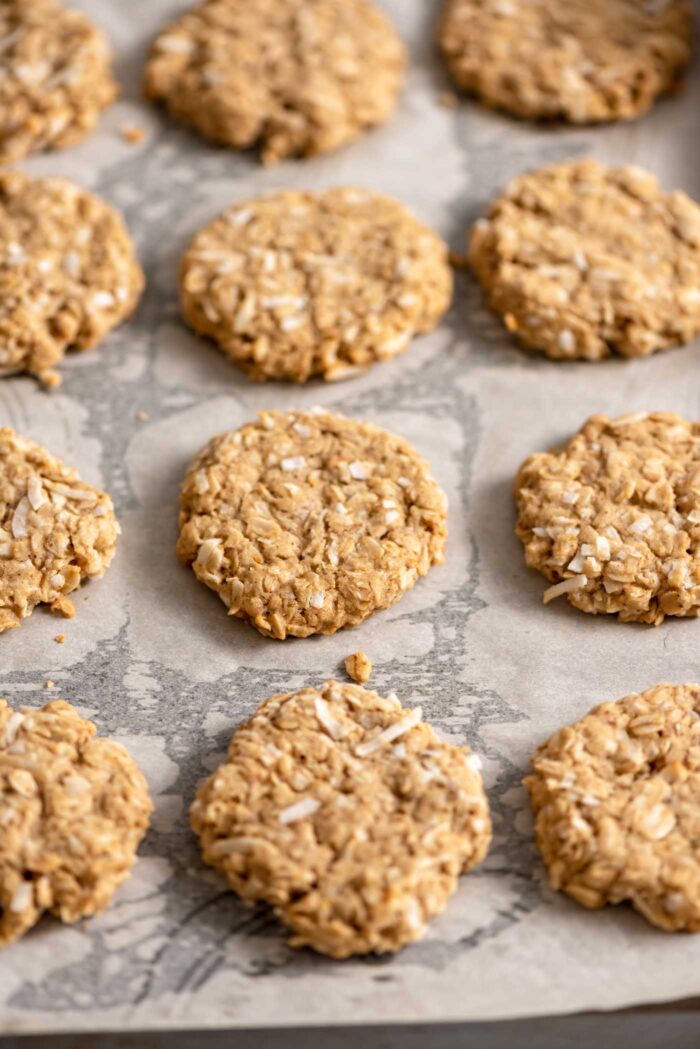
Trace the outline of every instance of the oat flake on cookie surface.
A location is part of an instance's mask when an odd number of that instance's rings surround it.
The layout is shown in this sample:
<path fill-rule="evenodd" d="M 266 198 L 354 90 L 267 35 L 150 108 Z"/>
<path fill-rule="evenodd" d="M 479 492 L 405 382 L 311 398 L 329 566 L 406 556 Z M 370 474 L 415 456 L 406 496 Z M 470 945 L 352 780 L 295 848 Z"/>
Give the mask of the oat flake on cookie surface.
<path fill-rule="evenodd" d="M 143 274 L 135 254 L 134 246 L 120 215 L 105 202 L 65 179 L 27 177 L 17 172 L 0 174 L 0 376 L 27 370 L 51 387 L 60 384 L 60 376 L 52 369 L 68 349 L 86 350 L 97 345 L 111 330 L 133 312 L 143 287 Z"/>
<path fill-rule="evenodd" d="M 146 72 L 145 91 L 150 98 L 163 102 L 172 115 L 189 123 L 209 139 L 236 148 L 260 147 L 264 163 L 275 163 L 286 157 L 313 155 L 335 149 L 357 137 L 363 131 L 390 118 L 404 80 L 405 48 L 385 15 L 366 0 L 205 0 L 164 29 L 154 42 Z"/>
<path fill-rule="evenodd" d="M 599 706 L 573 725 L 560 729 L 532 758 L 533 773 L 525 780 L 535 813 L 537 842 L 549 872 L 550 884 L 590 909 L 628 901 L 652 923 L 668 930 L 700 931 L 700 688 L 697 684 L 662 685 Z"/>
<path fill-rule="evenodd" d="M 270 697 L 232 737 L 226 760 L 200 788 L 191 810 L 191 825 L 200 838 L 204 860 L 224 875 L 232 889 L 248 902 L 266 901 L 293 932 L 293 946 L 308 946 L 338 959 L 363 953 L 395 951 L 423 935 L 428 920 L 443 910 L 461 875 L 485 858 L 491 835 L 489 811 L 481 780 L 479 758 L 466 748 L 442 742 L 422 717 L 421 708 L 405 709 L 394 695 L 384 698 L 362 687 L 330 681 L 323 686 Z"/>
<path fill-rule="evenodd" d="M 230 614 L 247 620 L 264 635 L 282 638 L 334 633 L 338 628 L 357 625 L 374 612 L 392 604 L 435 564 L 443 563 L 447 534 L 446 497 L 430 473 L 430 468 L 407 441 L 373 425 L 318 410 L 307 412 L 261 412 L 258 421 L 213 438 L 195 458 L 185 477 L 181 493 L 178 556 L 209 587 L 217 592 Z"/>
<path fill-rule="evenodd" d="M 621 620 L 660 624 L 666 616 L 697 616 L 700 609 L 700 423 L 691 423 L 672 413 L 632 413 L 613 420 L 603 415 L 592 416 L 563 448 L 530 456 L 520 468 L 514 487 L 518 510 L 517 533 L 525 548 L 526 562 L 554 584 L 544 594 L 545 603 L 563 593 L 574 607 L 590 613 L 617 614 Z"/>
<path fill-rule="evenodd" d="M 123 745 L 96 737 L 94 725 L 80 716 L 65 700 L 52 701 L 40 709 L 25 707 L 15 712 L 4 700 L 0 702 L 0 948 L 20 937 L 47 911 L 69 924 L 90 916 L 107 905 L 117 887 L 129 876 L 138 846 L 145 832 L 152 809 L 145 778 Z"/>
<path fill-rule="evenodd" d="M 682 192 L 663 193 L 654 175 L 635 167 L 608 167 L 586 159 L 547 167 L 516 178 L 492 204 L 486 217 L 477 221 L 470 236 L 470 261 L 491 307 L 524 345 L 541 351 L 551 358 L 599 360 L 613 354 L 637 357 L 689 342 L 700 330 L 700 206 Z"/>
<path fill-rule="evenodd" d="M 234 205 L 197 234 L 185 254 L 181 268 L 180 294 L 185 319 L 194 330 L 213 339 L 229 358 L 256 380 L 279 379 L 303 382 L 315 375 L 331 381 L 348 378 L 405 350 L 414 335 L 433 329 L 450 304 L 452 277 L 446 245 L 396 200 L 362 189 L 338 188 L 317 192 L 281 192 Z"/>
<path fill-rule="evenodd" d="M 82 481 L 74 469 L 66 466 L 42 447 L 18 435 L 7 426 L 0 429 L 0 632 L 18 626 L 38 604 L 46 603 L 55 611 L 70 617 L 75 612 L 68 596 L 85 580 L 102 576 L 113 558 L 119 528 L 110 496 Z"/>
<path fill-rule="evenodd" d="M 36 150 L 68 147 L 83 138 L 92 130 L 102 110 L 112 103 L 117 94 L 117 86 L 111 71 L 112 55 L 107 39 L 84 15 L 52 0 L 4 0 L 0 6 L 0 163 L 13 162 Z"/>
<path fill-rule="evenodd" d="M 632 118 L 646 111 L 657 97 L 677 88 L 691 55 L 693 33 L 691 4 L 683 0 L 476 0 L 447 0 L 440 26 L 439 43 L 447 66 L 456 83 L 486 104 L 523 118 L 538 120 L 562 120 L 576 125 Z"/>

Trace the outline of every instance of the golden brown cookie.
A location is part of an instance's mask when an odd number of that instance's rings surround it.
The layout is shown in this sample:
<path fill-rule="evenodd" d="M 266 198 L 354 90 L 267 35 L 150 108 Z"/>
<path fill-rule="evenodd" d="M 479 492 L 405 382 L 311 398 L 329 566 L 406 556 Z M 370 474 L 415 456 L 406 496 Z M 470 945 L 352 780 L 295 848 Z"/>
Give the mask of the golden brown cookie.
<path fill-rule="evenodd" d="M 281 379 L 303 382 L 317 374 L 330 381 L 350 377 L 405 350 L 414 335 L 432 329 L 449 306 L 453 286 L 446 245 L 395 200 L 362 189 L 344 188 L 315 192 L 281 192 L 234 206 L 199 232 L 190 245 L 181 265 L 181 302 L 186 321 L 196 331 L 212 338 L 230 358 L 256 380 Z"/>
<path fill-rule="evenodd" d="M 526 562 L 555 584 L 544 592 L 545 603 L 563 593 L 574 607 L 593 614 L 617 614 L 622 621 L 637 621 L 658 625 L 668 616 L 697 616 L 700 609 L 700 423 L 690 423 L 672 413 L 634 413 L 612 420 L 603 415 L 593 416 L 563 448 L 530 456 L 521 467 L 514 486 L 518 512 L 517 533 L 524 545 Z"/>
<path fill-rule="evenodd" d="M 533 120 L 562 120 L 575 124 L 602 122 L 635 117 L 647 110 L 657 97 L 677 88 L 690 58 L 693 32 L 691 4 L 682 0 L 478 0 L 446 0 L 438 40 L 449 72 L 460 87 L 479 97 L 484 104 Z"/>
<path fill-rule="evenodd" d="M 394 695 L 386 698 L 358 686 L 329 681 L 324 686 L 271 697 L 232 737 L 226 760 L 200 788 L 191 810 L 191 825 L 200 838 L 204 861 L 218 869 L 243 900 L 268 902 L 293 933 L 293 946 L 309 946 L 336 959 L 362 953 L 395 951 L 423 935 L 427 921 L 443 910 L 460 877 L 485 857 L 491 837 L 489 811 L 479 771 L 481 761 L 466 748 L 443 743 L 423 720 L 421 708 L 405 709 Z"/>
<path fill-rule="evenodd" d="M 0 429 L 0 633 L 17 626 L 41 603 L 49 604 L 53 610 L 71 618 L 75 611 L 68 597 L 85 579 L 101 577 L 113 559 L 119 528 L 110 496 L 81 481 L 76 470 L 66 466 L 42 447 L 16 434 L 7 426 Z"/>
<path fill-rule="evenodd" d="M 67 8 L 53 0 L 4 0 L 0 7 L 0 163 L 13 162 L 36 150 L 67 147 L 85 137 L 92 130 L 101 112 L 116 98 L 117 88 L 111 69 L 112 56 L 106 37 L 80 12 Z"/>
<path fill-rule="evenodd" d="M 205 0 L 164 29 L 154 42 L 146 73 L 145 89 L 148 97 L 163 102 L 172 115 L 192 125 L 207 138 L 237 148 L 260 146 L 264 163 L 274 163 L 288 156 L 306 156 L 330 151 L 356 138 L 361 132 L 390 118 L 403 82 L 406 52 L 390 21 L 368 0 Z"/>
<path fill-rule="evenodd" d="M 53 368 L 68 349 L 89 349 L 100 343 L 110 330 L 132 314 L 145 282 L 131 239 L 119 214 L 103 201 L 64 179 L 30 178 L 17 172 L 0 175 L 0 375 L 27 370 L 52 387 L 62 381 Z"/>
<path fill-rule="evenodd" d="M 247 620 L 264 635 L 280 638 L 333 633 L 342 627 L 358 625 L 371 614 L 396 602 L 432 565 L 443 563 L 447 535 L 446 499 L 426 464 L 407 441 L 375 426 L 319 410 L 310 412 L 261 412 L 258 421 L 213 438 L 195 458 L 186 475 L 181 492 L 178 555 L 206 585 L 217 592 L 231 615 Z"/>
<path fill-rule="evenodd" d="M 634 167 L 608 168 L 590 159 L 551 166 L 514 179 L 472 230 L 469 259 L 491 306 L 522 343 L 553 358 L 598 360 L 613 354 L 636 357 L 688 342 L 700 331 L 700 207 L 682 192 L 663 193 L 653 175 Z"/>
<path fill-rule="evenodd" d="M 95 737 L 95 725 L 84 719 L 66 701 L 52 701 L 39 710 L 26 707 L 14 712 L 4 700 L 0 702 L 0 948 L 13 941 L 35 924 L 46 910 L 69 924 L 92 915 L 108 904 L 117 887 L 129 876 L 140 840 L 145 833 L 152 807 L 144 777 L 124 747 L 112 741 Z"/>
<path fill-rule="evenodd" d="M 549 871 L 550 884 L 590 909 L 628 901 L 652 923 L 668 930 L 700 931 L 700 687 L 694 684 L 676 685 L 665 684 L 598 706 L 578 722 L 558 731 L 532 758 L 533 773 L 525 780 L 535 813 L 537 843 Z"/>

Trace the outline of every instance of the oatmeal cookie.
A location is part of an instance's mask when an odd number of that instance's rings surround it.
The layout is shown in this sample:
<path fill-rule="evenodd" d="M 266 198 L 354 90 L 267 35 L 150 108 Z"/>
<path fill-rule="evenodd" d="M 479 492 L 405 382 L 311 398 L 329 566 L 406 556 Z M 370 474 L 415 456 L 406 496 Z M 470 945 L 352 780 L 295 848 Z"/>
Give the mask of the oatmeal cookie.
<path fill-rule="evenodd" d="M 53 0 L 5 0 L 0 6 L 0 163 L 14 162 L 36 150 L 67 147 L 85 137 L 95 125 L 102 110 L 111 104 L 117 94 L 117 86 L 111 71 L 112 56 L 106 37 L 82 13 L 67 8 Z"/>
<path fill-rule="evenodd" d="M 523 344 L 556 359 L 599 360 L 615 353 L 627 357 L 647 356 L 656 351 L 689 342 L 700 330 L 700 206 L 680 191 L 664 194 L 653 175 L 634 167 L 608 168 L 590 159 L 550 166 L 515 179 L 491 206 L 487 217 L 476 222 L 470 238 L 470 261 L 491 307 Z"/>
<path fill-rule="evenodd" d="M 129 876 L 139 842 L 144 835 L 152 807 L 144 777 L 124 747 L 107 739 L 95 738 L 95 725 L 84 719 L 66 701 L 52 701 L 40 709 L 26 708 L 16 712 L 0 699 L 0 947 L 8 945 L 35 924 L 46 910 L 69 924 L 89 916 L 106 906 L 118 886 Z"/>
<path fill-rule="evenodd" d="M 576 723 L 557 732 L 532 758 L 533 773 L 525 780 L 535 813 L 537 842 L 549 872 L 550 884 L 590 909 L 628 901 L 652 923 L 668 930 L 700 931 L 700 686 L 693 684 L 677 685 L 661 684 L 644 692 L 600 705 Z"/>
<path fill-rule="evenodd" d="M 441 23 L 438 41 L 449 72 L 461 88 L 479 97 L 485 104 L 523 118 L 538 120 L 562 120 L 576 125 L 633 118 L 647 111 L 657 97 L 677 89 L 690 58 L 693 32 L 691 3 L 681 0 L 531 0 L 447 0 Z"/>
<path fill-rule="evenodd" d="M 41 603 L 49 604 L 53 610 L 70 617 L 75 613 L 68 595 L 79 587 L 84 580 L 101 576 L 112 561 L 119 528 L 110 497 L 82 481 L 75 470 L 66 466 L 42 447 L 16 434 L 7 426 L 0 429 L 0 633 L 17 626 Z"/>
<path fill-rule="evenodd" d="M 306 156 L 330 151 L 356 138 L 363 130 L 386 121 L 394 109 L 404 78 L 405 49 L 389 20 L 368 0 L 225 0 L 205 0 L 168 26 L 155 40 L 147 68 L 144 90 L 149 98 L 163 102 L 172 115 L 193 125 L 200 133 L 217 142 L 237 148 L 260 146 L 263 162 L 270 164 L 290 156 Z"/>
<path fill-rule="evenodd" d="M 330 381 L 347 378 L 406 349 L 414 335 L 432 329 L 449 306 L 452 290 L 452 277 L 446 245 L 395 200 L 365 190 L 344 188 L 315 192 L 281 192 L 234 206 L 199 232 L 190 245 L 181 265 L 181 301 L 186 322 L 196 331 L 213 339 L 230 358 L 256 380 L 281 379 L 303 382 L 317 374 Z"/>
<path fill-rule="evenodd" d="M 690 423 L 672 413 L 634 413 L 612 420 L 603 415 L 592 416 L 564 448 L 530 456 L 521 467 L 514 486 L 519 515 L 516 531 L 524 545 L 526 561 L 554 584 L 544 594 L 545 603 L 563 593 L 574 607 L 590 613 L 618 614 L 620 620 L 660 624 L 666 616 L 697 616 L 700 608 L 700 423 Z"/>
<path fill-rule="evenodd" d="M 374 612 L 395 603 L 432 565 L 443 563 L 447 535 L 446 499 L 427 466 L 407 441 L 375 426 L 319 410 L 310 412 L 261 412 L 258 421 L 213 438 L 193 461 L 183 483 L 180 506 L 180 533 L 177 550 L 181 562 L 191 565 L 198 579 L 217 592 L 230 614 L 247 620 L 264 635 L 280 638 L 333 633 L 341 627 L 357 625 Z"/>
<path fill-rule="evenodd" d="M 64 179 L 32 178 L 16 172 L 0 175 L 0 376 L 27 370 L 51 387 L 60 384 L 60 376 L 52 369 L 69 348 L 82 350 L 97 346 L 110 331 L 134 311 L 145 281 L 132 242 L 120 215 L 102 200 Z"/>
<path fill-rule="evenodd" d="M 428 920 L 443 910 L 457 886 L 458 876 L 485 858 L 491 835 L 489 812 L 479 770 L 481 761 L 467 748 L 441 742 L 431 727 L 422 720 L 421 708 L 405 709 L 394 695 L 385 698 L 361 687 L 329 681 L 323 686 L 270 697 L 232 738 L 226 760 L 200 788 L 191 810 L 191 825 L 200 838 L 204 861 L 220 870 L 233 890 L 246 901 L 270 903 L 293 934 L 293 946 L 309 946 L 336 959 L 364 953 L 394 951 L 422 936 Z"/>

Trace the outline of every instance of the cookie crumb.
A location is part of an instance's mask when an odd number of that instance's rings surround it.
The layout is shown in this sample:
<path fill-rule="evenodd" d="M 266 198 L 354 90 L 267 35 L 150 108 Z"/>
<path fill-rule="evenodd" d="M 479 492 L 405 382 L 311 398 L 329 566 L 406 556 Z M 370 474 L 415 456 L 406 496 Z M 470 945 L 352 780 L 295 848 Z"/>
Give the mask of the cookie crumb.
<path fill-rule="evenodd" d="M 348 656 L 345 660 L 345 668 L 348 675 L 351 679 L 360 684 L 363 684 L 369 681 L 373 668 L 371 660 L 364 652 L 360 650 Z"/>
<path fill-rule="evenodd" d="M 43 686 L 43 690 L 50 690 L 54 688 L 55 687 L 55 683 L 52 679 L 48 679 L 44 682 Z"/>
<path fill-rule="evenodd" d="M 144 422 L 148 421 L 150 417 L 148 412 L 141 410 L 136 413 L 136 419 L 140 422 Z"/>
<path fill-rule="evenodd" d="M 146 132 L 143 127 L 135 125 L 124 125 L 121 129 L 120 133 L 123 140 L 130 144 L 138 144 L 144 140 L 146 136 Z"/>
<path fill-rule="evenodd" d="M 66 639 L 64 634 L 59 634 L 55 636 L 54 641 L 59 644 L 64 644 Z"/>

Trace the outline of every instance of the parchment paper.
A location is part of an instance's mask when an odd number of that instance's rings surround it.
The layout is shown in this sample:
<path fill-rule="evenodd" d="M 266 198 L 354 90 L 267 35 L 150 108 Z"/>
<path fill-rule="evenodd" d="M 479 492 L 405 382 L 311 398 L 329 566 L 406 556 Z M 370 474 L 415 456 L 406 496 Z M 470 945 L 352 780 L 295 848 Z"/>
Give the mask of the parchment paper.
<path fill-rule="evenodd" d="M 556 364 L 518 350 L 484 309 L 480 292 L 466 276 L 458 279 L 455 308 L 437 332 L 416 342 L 404 356 L 344 385 L 252 385 L 214 349 L 188 333 L 179 319 L 175 286 L 178 258 L 189 235 L 230 202 L 269 188 L 358 184 L 397 195 L 462 250 L 467 226 L 505 179 L 530 166 L 583 154 L 644 165 L 700 199 L 700 82 L 698 64 L 684 95 L 661 104 L 642 121 L 618 127 L 559 132 L 516 123 L 467 103 L 454 111 L 438 105 L 444 83 L 431 46 L 436 5 L 426 0 L 383 0 L 413 48 L 409 86 L 394 121 L 334 156 L 263 170 L 252 158 L 213 148 L 139 101 L 139 85 L 146 43 L 165 18 L 186 5 L 170 0 L 74 0 L 107 28 L 117 47 L 124 94 L 88 141 L 69 151 L 30 160 L 27 171 L 70 176 L 124 209 L 148 272 L 148 290 L 136 318 L 95 351 L 69 359 L 60 391 L 47 395 L 24 377 L 0 382 L 0 421 L 43 443 L 113 494 L 124 529 L 118 555 L 107 576 L 78 593 L 76 620 L 63 623 L 43 611 L 0 640 L 0 692 L 17 704 L 42 704 L 44 679 L 96 720 L 101 732 L 126 742 L 149 778 L 157 808 L 135 872 L 107 910 L 83 927 L 65 927 L 48 918 L 0 958 L 0 1019 L 5 1031 L 464 1020 L 611 1008 L 699 993 L 700 938 L 659 933 L 626 907 L 592 913 L 547 890 L 520 781 L 534 745 L 597 702 L 669 680 L 697 680 L 700 621 L 668 621 L 658 630 L 585 616 L 562 602 L 542 607 L 543 578 L 527 570 L 513 530 L 512 477 L 523 457 L 570 435 L 590 413 L 663 408 L 700 418 L 700 344 L 641 361 L 580 365 Z M 336 963 L 286 948 L 284 933 L 266 911 L 247 911 L 201 863 L 185 817 L 196 783 L 218 763 L 233 728 L 267 695 L 339 675 L 342 658 L 360 647 L 376 662 L 372 686 L 418 704 L 446 738 L 469 742 L 483 757 L 495 825 L 494 847 L 423 939 L 396 957 Z M 226 617 L 220 602 L 174 559 L 177 488 L 188 459 L 211 434 L 249 420 L 260 407 L 310 407 L 318 403 L 407 435 L 428 458 L 451 500 L 447 566 L 434 570 L 394 608 L 334 637 L 277 643 Z M 129 146 L 118 133 L 129 122 L 148 130 L 144 143 Z"/>

